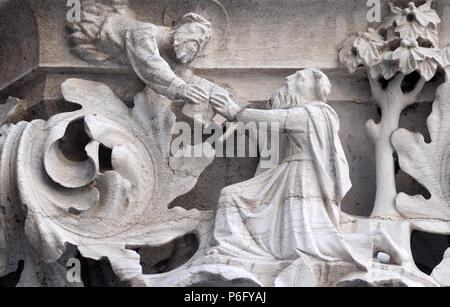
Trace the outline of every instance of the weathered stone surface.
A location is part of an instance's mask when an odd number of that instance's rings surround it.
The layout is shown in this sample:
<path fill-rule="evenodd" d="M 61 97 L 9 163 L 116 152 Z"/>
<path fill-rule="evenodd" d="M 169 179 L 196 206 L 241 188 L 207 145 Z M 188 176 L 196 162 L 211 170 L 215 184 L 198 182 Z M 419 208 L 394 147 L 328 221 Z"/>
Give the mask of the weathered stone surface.
<path fill-rule="evenodd" d="M 0 193 L 0 273 L 13 286 L 76 286 L 97 284 L 95 274 L 103 274 L 108 285 L 185 286 L 449 286 L 448 251 L 438 266 L 441 255 L 413 257 L 428 244 L 410 246 L 413 230 L 450 236 L 447 159 L 447 92 L 450 57 L 450 4 L 445 0 L 396 1 L 391 9 L 387 0 L 381 0 L 382 23 L 368 23 L 366 1 L 302 0 L 157 0 L 83 0 L 81 20 L 68 22 L 66 0 L 0 0 Z M 209 144 L 210 133 L 195 135 L 196 127 L 218 127 L 253 112 L 252 122 L 269 118 L 311 135 L 311 123 L 301 121 L 316 115 L 266 106 L 282 83 L 301 100 L 327 101 L 328 119 L 332 132 L 335 142 L 319 142 L 339 149 L 338 160 L 349 166 L 341 168 L 334 158 L 329 175 L 318 170 L 312 156 L 281 163 L 261 174 L 262 148 L 255 157 L 220 157 L 221 144 Z M 103 267 L 77 283 L 66 279 L 67 262 L 79 258 L 83 266 Z M 303 176 L 276 173 L 288 163 L 308 164 L 316 166 L 302 169 Z M 182 148 L 174 148 L 180 124 L 194 135 Z M 284 186 L 307 187 L 301 191 L 320 201 L 312 208 L 299 191 L 283 190 Z M 260 182 L 271 182 L 280 199 L 271 199 Z M 294 134 L 296 146 L 307 149 L 312 142 Z M 230 125 L 226 137 L 239 139 L 239 127 Z M 294 196 L 302 203 L 290 207 L 281 199 Z M 307 67 L 313 67 L 317 78 L 298 72 Z M 239 151 L 239 144 L 224 145 L 223 151 Z M 287 84 L 286 76 L 304 74 L 308 85 L 292 76 Z M 242 139 L 247 146 L 255 141 L 249 131 Z M 316 125 L 316 133 L 322 138 L 328 130 Z M 330 80 L 331 90 L 318 85 L 319 81 Z M 332 245 L 325 240 L 330 234 L 337 235 Z M 186 156 L 201 149 L 202 157 Z M 271 100 L 289 101 L 289 94 Z M 334 201 L 334 207 L 322 199 Z"/>

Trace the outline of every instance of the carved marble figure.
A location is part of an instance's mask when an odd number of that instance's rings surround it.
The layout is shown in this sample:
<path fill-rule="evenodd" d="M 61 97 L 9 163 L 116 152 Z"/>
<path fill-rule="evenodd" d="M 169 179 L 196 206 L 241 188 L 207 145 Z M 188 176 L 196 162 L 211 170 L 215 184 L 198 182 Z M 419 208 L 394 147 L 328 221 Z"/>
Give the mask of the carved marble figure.
<path fill-rule="evenodd" d="M 446 20 L 437 14 L 450 8 L 444 1 L 420 0 L 394 0 L 384 21 L 347 38 L 362 15 L 355 1 L 322 1 L 342 11 L 344 15 L 330 16 L 315 1 L 283 1 L 275 13 L 269 1 L 167 0 L 162 1 L 82 0 L 79 21 L 67 21 L 59 10 L 68 8 L 58 0 L 35 1 L 11 0 L 0 2 L 0 284 L 17 279 L 16 286 L 68 286 L 89 285 L 67 278 L 69 258 L 82 258 L 107 264 L 113 279 L 130 286 L 318 286 L 450 286 L 450 251 L 446 242 L 430 267 L 418 261 L 412 242 L 415 234 L 422 232 L 447 240 L 450 233 L 450 47 L 440 47 L 440 43 L 449 39 L 448 31 L 438 32 Z M 255 174 L 257 159 L 248 159 L 242 164 L 230 156 L 225 159 L 218 155 L 226 140 L 233 139 L 240 124 L 255 130 L 265 127 L 277 131 L 268 139 L 256 138 L 272 155 L 268 158 L 262 154 Z M 190 133 L 193 128 L 218 128 L 220 137 L 212 147 L 205 129 L 177 147 L 177 123 Z M 317 21 L 307 30 L 302 15 L 304 11 L 317 14 Z M 323 38 L 330 18 L 335 18 L 335 37 Z M 212 23 L 229 32 L 223 40 L 215 40 Z M 419 102 L 433 102 L 425 127 L 427 105 L 412 106 Z M 402 119 L 412 113 L 416 116 L 406 130 Z M 237 141 L 225 149 L 232 152 L 242 149 Z M 357 216 L 354 210 L 363 208 L 368 217 Z M 131 8 L 144 8 L 140 19 Z M 408 183 L 412 190 L 398 194 Z M 366 118 L 375 118 L 378 106 L 380 122 Z M 206 45 L 220 41 L 214 50 Z M 181 104 L 186 119 L 178 115 Z M 27 26 L 13 24 L 17 19 Z M 57 25 L 53 30 L 45 22 Z M 351 8 L 341 9 L 341 2 Z"/>
<path fill-rule="evenodd" d="M 149 87 L 158 93 L 172 100 L 182 99 L 194 105 L 187 105 L 184 110 L 185 114 L 192 117 L 196 114 L 203 115 L 202 121 L 207 124 L 214 116 L 208 102 L 210 97 L 215 93 L 227 93 L 224 89 L 202 78 L 195 76 L 190 68 L 190 66 L 212 35 L 212 28 L 210 22 L 198 14 L 190 13 L 184 15 L 177 25 L 171 28 L 138 21 L 129 7 L 127 0 L 115 0 L 110 7 L 94 0 L 83 0 L 82 5 L 81 21 L 77 23 L 69 23 L 69 27 L 73 32 L 68 38 L 72 46 L 72 51 L 84 60 L 96 63 L 101 63 L 109 61 L 130 65 L 139 78 Z"/>

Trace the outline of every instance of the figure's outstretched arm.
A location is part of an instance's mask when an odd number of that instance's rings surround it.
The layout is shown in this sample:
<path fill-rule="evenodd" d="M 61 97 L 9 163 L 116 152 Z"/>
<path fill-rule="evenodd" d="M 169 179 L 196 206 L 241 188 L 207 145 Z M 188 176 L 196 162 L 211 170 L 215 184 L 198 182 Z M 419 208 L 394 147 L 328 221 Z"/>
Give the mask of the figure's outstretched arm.
<path fill-rule="evenodd" d="M 245 123 L 252 122 L 266 122 L 271 123 L 278 122 L 283 129 L 288 117 L 288 110 L 269 110 L 249 109 L 245 109 L 238 113 L 236 117 L 236 121 Z"/>
<path fill-rule="evenodd" d="M 104 5 L 94 0 L 84 0 L 82 4 L 82 18 L 80 22 L 69 24 L 73 33 L 69 36 L 69 40 L 73 46 L 72 50 L 84 60 L 97 63 L 102 63 L 106 61 L 112 61 L 129 62 L 140 79 L 156 92 L 173 100 L 182 99 L 192 103 L 199 103 L 208 101 L 209 93 L 200 87 L 186 83 L 183 79 L 176 75 L 170 66 L 160 55 L 155 37 L 154 28 L 136 20 L 133 13 L 129 8 L 127 0 L 115 0 L 109 5 Z M 125 52 L 126 57 L 122 58 Z"/>
<path fill-rule="evenodd" d="M 156 40 L 152 35 L 148 29 L 140 29 L 126 32 L 126 52 L 130 63 L 134 70 L 141 80 L 158 93 L 167 97 L 170 99 L 181 99 L 184 97 L 183 93 L 186 85 L 185 81 L 178 77 L 172 70 L 168 63 L 160 56 Z"/>
<path fill-rule="evenodd" d="M 196 104 L 203 102 L 208 101 L 209 97 L 209 93 L 204 89 L 199 86 L 188 84 L 174 73 L 172 69 L 169 65 L 160 55 L 156 40 L 149 29 L 141 29 L 137 30 L 128 31 L 126 35 L 126 51 L 128 59 L 134 70 L 141 80 L 158 93 L 172 100 L 178 99 L 182 99 L 188 102 Z"/>
<path fill-rule="evenodd" d="M 305 109 L 300 107 L 291 109 L 260 110 L 258 109 L 243 109 L 227 95 L 218 94 L 211 98 L 211 103 L 216 111 L 230 120 L 238 121 L 243 123 L 254 122 L 258 123 L 262 122 L 273 123 L 279 123 L 281 129 L 298 129 L 300 119 L 308 117 Z"/>

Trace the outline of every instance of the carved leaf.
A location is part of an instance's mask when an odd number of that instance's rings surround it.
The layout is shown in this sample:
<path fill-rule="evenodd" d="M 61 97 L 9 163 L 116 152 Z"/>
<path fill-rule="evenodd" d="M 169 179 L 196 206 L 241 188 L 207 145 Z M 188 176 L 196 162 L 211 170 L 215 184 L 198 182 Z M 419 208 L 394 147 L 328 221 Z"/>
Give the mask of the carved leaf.
<path fill-rule="evenodd" d="M 413 72 L 417 69 L 417 65 L 419 61 L 423 60 L 423 56 L 417 52 L 417 46 L 412 45 L 408 45 L 408 43 L 403 43 L 406 41 L 402 41 L 402 46 L 393 51 L 392 56 L 392 60 L 397 61 L 401 72 L 406 75 L 407 75 Z"/>
<path fill-rule="evenodd" d="M 437 68 L 440 64 L 441 60 L 440 50 L 436 48 L 426 48 L 418 47 L 416 51 L 421 57 L 422 55 L 423 60 L 418 62 L 417 69 L 421 75 L 427 81 L 431 80 L 434 76 L 436 72 Z"/>
<path fill-rule="evenodd" d="M 448 47 L 441 50 L 441 63 L 442 67 L 446 67 L 450 65 L 450 47 Z"/>
<path fill-rule="evenodd" d="M 386 30 L 398 24 L 402 20 L 403 16 L 403 11 L 401 8 L 397 7 L 391 2 L 387 3 L 389 4 L 392 15 L 389 16 L 384 19 L 380 26 L 380 28 L 386 29 Z"/>
<path fill-rule="evenodd" d="M 399 24 L 396 28 L 396 32 L 398 32 L 400 36 L 401 39 L 415 40 L 422 35 L 424 34 L 425 28 L 418 23 L 414 22 L 408 22 L 407 23 L 406 18 L 402 18 L 400 23 Z"/>
<path fill-rule="evenodd" d="M 445 83 L 437 90 L 437 97 L 433 107 L 433 111 L 427 121 L 432 141 L 429 145 L 424 141 L 424 137 L 420 134 L 408 132 L 407 130 L 401 129 L 395 132 L 392 137 L 392 143 L 398 153 L 401 168 L 407 173 L 428 189 L 431 194 L 431 199 L 427 200 L 421 196 L 409 196 L 401 192 L 397 198 L 397 209 L 406 217 L 413 219 L 432 219 L 444 221 L 450 221 L 450 118 L 450 83 Z"/>
<path fill-rule="evenodd" d="M 442 287 L 450 287 L 450 249 L 448 249 L 445 253 L 442 261 L 439 265 L 435 267 L 431 275 Z"/>
<path fill-rule="evenodd" d="M 381 75 L 386 80 L 390 80 L 399 70 L 398 65 L 396 61 L 392 60 L 392 52 L 389 52 L 382 55 L 382 61 L 378 64 L 372 67 L 371 66 L 370 73 L 372 78 L 375 79 L 379 76 Z"/>
<path fill-rule="evenodd" d="M 421 38 L 428 41 L 432 44 L 432 47 L 437 48 L 439 45 L 439 35 L 437 29 L 429 26 L 425 28 L 423 35 L 421 35 Z"/>
<path fill-rule="evenodd" d="M 357 50 L 359 55 L 364 61 L 367 66 L 371 67 L 379 63 L 381 59 L 379 52 L 379 48 L 383 47 L 385 44 L 383 37 L 377 33 L 374 29 L 369 29 L 369 32 L 360 32 L 358 36 L 355 40 L 353 45 Z"/>
<path fill-rule="evenodd" d="M 436 27 L 441 21 L 438 14 L 431 7 L 432 0 L 429 0 L 423 5 L 417 8 L 412 1 L 407 9 L 403 10 L 401 17 L 396 20 L 396 30 L 402 39 L 413 40 L 420 38 L 426 39 L 432 42 L 434 47 L 438 47 L 438 40 Z"/>
<path fill-rule="evenodd" d="M 431 8 L 432 0 L 428 0 L 426 3 L 417 8 L 416 9 L 414 3 L 412 3 L 413 11 L 415 15 L 416 20 L 424 27 L 426 27 L 430 24 L 433 24 L 434 26 L 438 25 L 441 21 L 440 17 L 439 16 L 436 11 Z"/>
<path fill-rule="evenodd" d="M 364 60 L 361 57 L 358 52 L 358 50 L 354 45 L 355 42 L 357 38 L 356 36 L 353 36 L 349 38 L 340 46 L 339 57 L 340 63 L 344 65 L 349 71 L 350 73 L 354 73 L 358 67 L 364 64 Z"/>
<path fill-rule="evenodd" d="M 421 76 L 425 78 L 426 82 L 427 81 L 431 80 L 434 76 L 436 72 L 438 65 L 438 63 L 434 61 L 435 60 L 429 58 L 425 58 L 424 60 L 419 62 L 417 66 L 417 70 L 420 72 Z"/>
<path fill-rule="evenodd" d="M 17 160 L 17 177 L 13 172 L 20 195 L 20 202 L 28 208 L 25 231 L 29 242 L 41 253 L 41 258 L 47 262 L 56 261 L 64 251 L 66 242 L 76 245 L 83 256 L 95 259 L 108 257 L 115 272 L 121 279 L 143 279 L 138 254 L 126 247 L 161 245 L 195 230 L 199 225 L 202 214 L 196 210 L 187 210 L 177 207 L 169 210 L 169 205 L 175 198 L 188 192 L 194 187 L 200 174 L 213 161 L 214 151 L 208 144 L 203 144 L 208 155 L 204 158 L 186 159 L 171 157 L 169 151 L 175 117 L 170 108 L 170 101 L 149 89 L 135 96 L 135 106 L 131 110 L 115 96 L 110 88 L 101 83 L 69 78 L 62 84 L 62 93 L 66 100 L 81 105 L 82 109 L 72 112 L 57 114 L 46 122 L 39 120 L 24 124 L 23 132 L 15 141 L 18 145 Z M 76 132 L 85 134 L 90 140 L 87 146 L 63 150 L 60 139 L 74 128 L 73 122 L 83 122 Z M 100 161 L 100 147 L 109 149 L 109 166 L 105 166 L 105 161 Z M 67 155 L 74 151 L 85 151 L 86 159 L 80 162 Z"/>
<path fill-rule="evenodd" d="M 391 61 L 398 61 L 398 65 L 400 69 L 400 71 L 406 75 L 411 73 L 417 70 L 426 81 L 428 81 L 433 78 L 436 72 L 437 68 L 440 64 L 440 50 L 435 48 L 427 48 L 419 47 L 417 42 L 413 41 L 402 40 L 401 44 L 402 45 L 392 52 Z"/>

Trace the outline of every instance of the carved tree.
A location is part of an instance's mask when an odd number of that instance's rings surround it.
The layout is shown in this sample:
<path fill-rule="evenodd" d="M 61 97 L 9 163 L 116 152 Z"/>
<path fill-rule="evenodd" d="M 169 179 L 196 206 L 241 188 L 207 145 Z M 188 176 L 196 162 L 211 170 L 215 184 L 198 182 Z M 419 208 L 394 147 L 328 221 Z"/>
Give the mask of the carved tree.
<path fill-rule="evenodd" d="M 361 66 L 367 73 L 374 101 L 381 110 L 382 116 L 380 123 L 376 124 L 373 120 L 369 120 L 366 125 L 366 130 L 369 138 L 374 145 L 377 165 L 376 171 L 377 193 L 372 217 L 400 217 L 395 207 L 396 195 L 394 149 L 391 143 L 391 136 L 398 129 L 401 112 L 408 106 L 414 104 L 426 82 L 433 78 L 438 67 L 446 67 L 444 62 L 448 60 L 447 53 L 439 48 L 437 26 L 441 21 L 437 13 L 431 8 L 432 0 L 418 7 L 412 1 L 406 6 L 399 2 L 397 7 L 390 2 L 391 13 L 376 30 L 371 28 L 366 32 L 362 32 L 347 39 L 341 47 L 339 55 L 340 62 L 346 66 L 352 74 Z M 412 89 L 406 89 L 404 85 L 413 80 Z M 421 77 L 414 80 L 414 72 Z"/>
<path fill-rule="evenodd" d="M 436 94 L 436 99 L 433 105 L 433 110 L 427 121 L 427 125 L 431 138 L 431 143 L 425 143 L 423 135 L 410 132 L 405 129 L 398 129 L 392 136 L 392 143 L 398 154 L 401 168 L 428 189 L 431 195 L 431 199 L 425 199 L 422 195 L 411 196 L 401 192 L 397 197 L 396 202 L 397 209 L 404 217 L 413 221 L 413 227 L 431 233 L 450 233 L 450 139 L 450 89 L 449 70 L 450 48 L 442 50 L 442 64 L 446 66 L 447 82 L 440 86 Z M 448 249 L 442 261 L 433 271 L 431 275 L 441 286 L 450 287 L 450 249 Z"/>

